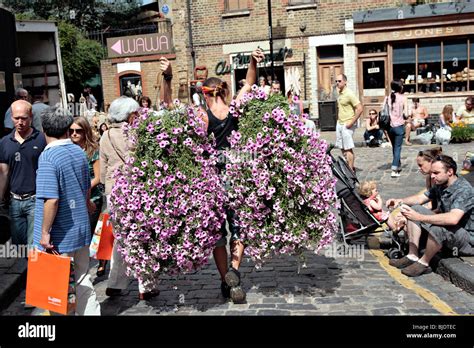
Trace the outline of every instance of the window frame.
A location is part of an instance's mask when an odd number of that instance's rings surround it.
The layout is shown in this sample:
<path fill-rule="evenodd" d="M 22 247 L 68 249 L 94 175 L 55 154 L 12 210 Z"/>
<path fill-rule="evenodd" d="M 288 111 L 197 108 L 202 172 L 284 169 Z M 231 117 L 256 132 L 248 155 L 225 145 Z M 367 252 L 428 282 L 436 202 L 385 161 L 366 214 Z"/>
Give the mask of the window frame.
<path fill-rule="evenodd" d="M 470 37 L 446 37 L 434 40 L 416 40 L 409 42 L 415 44 L 415 60 L 413 63 L 415 66 L 415 83 L 406 85 L 415 86 L 414 92 L 409 94 L 419 94 L 431 96 L 435 95 L 444 94 L 452 95 L 462 93 L 468 93 L 474 91 L 474 81 L 470 81 L 469 75 L 467 81 L 461 81 L 466 83 L 465 85 L 466 89 L 463 91 L 445 91 L 445 84 L 443 72 L 444 68 L 445 68 L 444 45 L 454 40 L 465 40 L 467 48 L 467 67 L 468 71 L 474 71 L 474 64 L 470 64 L 474 61 L 474 53 L 471 49 L 471 45 L 474 44 L 474 36 Z M 419 71 L 418 71 L 420 62 L 419 59 L 419 45 L 423 43 L 430 43 L 428 42 L 439 43 L 440 45 L 440 91 L 436 92 L 426 92 L 420 91 L 420 85 L 426 85 L 426 83 L 419 83 L 418 80 Z M 391 55 L 390 59 L 392 63 L 392 68 L 390 72 L 392 79 L 394 76 L 394 65 L 393 63 L 394 51 L 399 44 L 404 44 L 404 42 L 399 42 L 395 43 L 389 43 Z M 473 82 L 472 86 L 470 82 Z"/>
<path fill-rule="evenodd" d="M 249 0 L 236 0 L 238 3 L 238 9 L 229 9 L 229 1 L 231 0 L 224 0 L 224 12 L 226 13 L 245 12 L 249 10 L 248 1 Z"/>

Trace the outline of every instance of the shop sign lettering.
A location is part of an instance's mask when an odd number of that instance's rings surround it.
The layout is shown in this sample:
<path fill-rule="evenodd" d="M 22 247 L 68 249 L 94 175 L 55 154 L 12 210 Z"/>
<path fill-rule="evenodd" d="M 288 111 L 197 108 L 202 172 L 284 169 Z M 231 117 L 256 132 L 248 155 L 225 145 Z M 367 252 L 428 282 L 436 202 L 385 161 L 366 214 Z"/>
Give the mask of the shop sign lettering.
<path fill-rule="evenodd" d="M 238 53 L 233 59 L 234 66 L 241 68 L 246 68 L 250 62 L 251 57 L 250 54 Z M 284 47 L 277 51 L 279 52 L 273 54 L 273 58 L 274 62 L 280 62 L 284 61 L 287 56 L 291 56 L 293 52 L 291 48 Z M 231 67 L 226 60 L 223 59 L 216 64 L 215 71 L 216 75 L 222 75 L 227 74 L 231 72 Z M 263 64 L 267 65 L 271 63 L 271 57 L 270 53 L 266 53 Z"/>
<path fill-rule="evenodd" d="M 170 52 L 172 50 L 171 43 L 171 38 L 169 33 L 156 33 L 152 34 L 148 34 L 122 37 L 107 38 L 108 58 L 116 57 L 120 57 L 157 54 Z"/>
<path fill-rule="evenodd" d="M 412 29 L 404 31 L 396 31 L 392 32 L 393 38 L 397 39 L 412 38 L 421 37 L 440 36 L 454 33 L 454 27 L 446 27 L 444 28 L 430 28 Z"/>

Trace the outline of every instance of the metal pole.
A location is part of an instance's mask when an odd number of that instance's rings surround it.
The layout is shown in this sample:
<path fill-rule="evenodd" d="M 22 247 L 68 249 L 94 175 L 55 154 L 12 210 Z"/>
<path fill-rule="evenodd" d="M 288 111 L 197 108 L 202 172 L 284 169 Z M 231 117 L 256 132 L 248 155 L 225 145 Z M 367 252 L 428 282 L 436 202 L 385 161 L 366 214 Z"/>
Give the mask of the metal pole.
<path fill-rule="evenodd" d="M 268 10 L 269 30 L 269 36 L 270 50 L 271 66 L 271 70 L 272 82 L 275 78 L 274 73 L 274 65 L 273 46 L 272 26 L 272 17 L 271 0 L 268 0 Z"/>

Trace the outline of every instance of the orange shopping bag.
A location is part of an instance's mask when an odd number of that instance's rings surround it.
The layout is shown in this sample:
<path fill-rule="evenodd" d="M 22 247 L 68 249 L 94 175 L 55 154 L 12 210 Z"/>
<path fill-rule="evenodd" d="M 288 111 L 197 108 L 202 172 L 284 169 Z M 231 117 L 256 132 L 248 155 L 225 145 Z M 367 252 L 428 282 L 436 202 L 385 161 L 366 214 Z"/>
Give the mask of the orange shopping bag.
<path fill-rule="evenodd" d="M 103 213 L 102 224 L 102 230 L 100 236 L 100 240 L 98 249 L 95 258 L 101 260 L 110 260 L 111 258 L 114 240 L 112 223 L 110 220 L 110 215 L 107 213 Z"/>
<path fill-rule="evenodd" d="M 68 314 L 68 308 L 70 288 L 71 262 L 71 258 L 67 256 L 62 256 L 58 254 L 52 254 L 35 249 L 30 252 L 28 258 L 26 297 L 26 304 L 63 314 Z"/>

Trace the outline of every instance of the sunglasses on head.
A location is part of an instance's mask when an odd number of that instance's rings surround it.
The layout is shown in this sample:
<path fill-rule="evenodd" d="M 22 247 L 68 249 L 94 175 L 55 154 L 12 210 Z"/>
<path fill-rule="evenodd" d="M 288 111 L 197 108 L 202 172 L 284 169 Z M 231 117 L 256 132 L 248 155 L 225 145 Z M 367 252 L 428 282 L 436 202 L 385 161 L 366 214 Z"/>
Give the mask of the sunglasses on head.
<path fill-rule="evenodd" d="M 83 134 L 84 132 L 84 130 L 82 129 L 78 129 L 70 128 L 69 130 L 70 134 L 76 133 L 79 134 Z"/>

